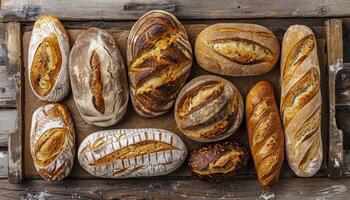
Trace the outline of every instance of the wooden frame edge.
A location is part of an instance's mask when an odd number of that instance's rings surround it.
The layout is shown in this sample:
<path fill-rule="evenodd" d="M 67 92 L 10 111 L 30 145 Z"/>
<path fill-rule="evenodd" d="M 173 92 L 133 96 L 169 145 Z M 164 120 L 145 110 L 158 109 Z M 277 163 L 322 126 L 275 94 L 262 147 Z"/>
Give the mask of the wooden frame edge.
<path fill-rule="evenodd" d="M 17 22 L 11 22 L 6 24 L 5 35 L 5 39 L 7 51 L 7 60 L 6 62 L 7 68 L 12 70 L 11 76 L 15 80 L 16 92 L 16 102 L 17 114 L 16 125 L 13 133 L 11 133 L 9 137 L 8 148 L 8 179 L 10 183 L 14 183 L 18 184 L 22 182 L 23 178 L 23 167 L 22 163 L 23 157 L 23 139 L 22 141 L 23 133 L 23 125 L 22 120 L 23 108 L 22 103 L 23 105 L 23 84 L 21 80 L 23 80 L 22 52 L 21 37 L 21 24 Z"/>
<path fill-rule="evenodd" d="M 328 78 L 329 106 L 329 127 L 328 166 L 328 176 L 332 178 L 338 178 L 343 176 L 343 134 L 342 130 L 339 130 L 336 123 L 336 112 L 335 108 L 336 104 L 335 97 L 335 83 L 337 72 L 343 68 L 343 42 L 342 23 L 342 19 L 330 19 L 324 22 L 327 30 L 327 46 L 328 66 L 329 80 Z"/>

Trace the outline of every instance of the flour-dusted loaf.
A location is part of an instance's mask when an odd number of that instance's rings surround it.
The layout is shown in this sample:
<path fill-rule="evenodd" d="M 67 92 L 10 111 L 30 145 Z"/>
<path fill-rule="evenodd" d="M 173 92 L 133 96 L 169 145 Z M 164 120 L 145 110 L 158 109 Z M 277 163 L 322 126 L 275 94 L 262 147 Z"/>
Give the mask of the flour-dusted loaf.
<path fill-rule="evenodd" d="M 246 99 L 246 122 L 250 148 L 254 162 L 259 182 L 264 187 L 269 187 L 278 179 L 284 159 L 284 134 L 278 108 L 276 103 L 272 84 L 266 81 L 261 81 L 256 84 L 253 87 L 249 92 Z"/>
<path fill-rule="evenodd" d="M 285 34 L 282 45 L 281 64 L 281 101 L 280 110 L 285 132 L 286 153 L 289 165 L 296 175 L 303 177 L 308 177 L 312 176 L 320 169 L 322 161 L 321 118 L 321 104 L 322 102 L 320 84 L 320 71 L 317 53 L 316 39 L 311 29 L 302 25 L 294 25 L 289 28 Z"/>
<path fill-rule="evenodd" d="M 275 35 L 267 28 L 260 25 L 239 23 L 218 23 L 210 26 L 204 29 L 198 36 L 195 43 L 195 54 L 198 64 L 203 68 L 211 72 L 224 75 L 233 76 L 250 76 L 263 74 L 271 70 L 275 65 L 278 59 L 280 52 L 279 42 Z"/>
<path fill-rule="evenodd" d="M 174 114 L 178 128 L 187 136 L 195 141 L 204 142 L 211 142 L 221 140 L 226 138 L 233 134 L 238 128 L 242 121 L 244 113 L 244 108 L 243 99 L 237 88 L 230 82 L 220 77 L 212 75 L 205 75 L 194 78 L 186 84 L 180 92 L 176 100 Z"/>
<path fill-rule="evenodd" d="M 225 178 L 234 176 L 238 171 L 246 167 L 249 159 L 249 153 L 247 149 L 239 143 L 235 141 L 225 141 L 223 142 L 206 144 L 195 150 L 189 155 L 188 165 L 193 174 L 195 174 L 198 178 L 211 181 L 217 181 L 221 180 Z"/>
<path fill-rule="evenodd" d="M 128 89 L 126 73 L 123 60 L 115 41 L 111 35 L 105 31 L 97 28 L 89 28 L 81 33 L 75 42 L 70 54 L 69 69 L 73 95 L 78 110 L 82 117 L 87 123 L 104 127 L 113 125 L 120 121 L 126 112 L 128 100 Z"/>
<path fill-rule="evenodd" d="M 33 92 L 39 99 L 52 102 L 60 101 L 69 94 L 70 89 L 68 67 L 68 60 L 70 47 L 69 46 L 69 39 L 65 29 L 57 18 L 52 16 L 42 16 L 35 22 L 30 40 L 28 52 L 28 72 L 29 82 Z"/>
<path fill-rule="evenodd" d="M 84 139 L 79 148 L 78 157 L 80 164 L 86 171 L 95 176 L 107 178 L 124 178 L 165 175 L 175 170 L 184 162 L 187 155 L 187 149 L 180 137 L 175 134 L 165 130 L 159 129 L 120 129 L 116 130 L 109 130 L 92 133 Z"/>
<path fill-rule="evenodd" d="M 192 51 L 185 28 L 174 16 L 164 11 L 156 10 L 147 13 L 140 18 L 133 26 L 129 35 L 127 47 L 128 71 L 130 83 L 130 91 L 132 103 L 134 108 L 139 115 L 146 117 L 153 117 L 161 115 L 168 111 L 173 106 L 176 96 L 184 84 L 190 72 L 192 63 Z"/>
<path fill-rule="evenodd" d="M 33 114 L 30 135 L 30 148 L 35 168 L 41 177 L 48 181 L 59 181 L 68 175 L 72 169 L 75 152 L 75 136 L 73 124 L 68 109 L 64 105 L 57 103 L 52 103 L 39 107 Z"/>

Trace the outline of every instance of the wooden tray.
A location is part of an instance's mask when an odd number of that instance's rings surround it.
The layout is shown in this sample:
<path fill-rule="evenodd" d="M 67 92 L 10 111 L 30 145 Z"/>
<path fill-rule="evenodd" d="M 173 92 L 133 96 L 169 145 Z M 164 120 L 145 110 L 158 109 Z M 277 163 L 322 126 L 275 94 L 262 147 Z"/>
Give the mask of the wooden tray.
<path fill-rule="evenodd" d="M 38 100 L 34 95 L 29 85 L 27 74 L 27 60 L 28 46 L 31 33 L 29 28 L 21 35 L 19 23 L 9 23 L 7 29 L 7 48 L 10 54 L 8 62 L 9 65 L 16 65 L 19 70 L 17 85 L 17 110 L 18 108 L 17 132 L 11 135 L 9 142 L 9 178 L 10 182 L 19 182 L 24 178 L 37 178 L 39 177 L 34 168 L 29 148 L 29 135 L 31 124 L 31 118 L 34 110 L 45 103 Z M 341 20 L 329 21 L 324 25 L 310 26 L 314 32 L 317 40 L 317 44 L 321 73 L 321 91 L 323 100 L 322 109 L 322 135 L 323 151 L 324 157 L 321 169 L 316 175 L 324 177 L 335 168 L 328 158 L 332 158 L 337 157 L 342 164 L 342 155 L 336 155 L 340 150 L 329 145 L 334 140 L 330 136 L 335 131 L 329 131 L 329 128 L 337 128 L 330 125 L 330 117 L 334 117 L 330 111 L 329 100 L 334 99 L 334 93 L 330 92 L 332 87 L 328 87 L 331 81 L 334 86 L 334 81 L 329 80 L 334 76 L 329 76 L 327 62 L 333 62 L 343 55 L 337 51 L 333 51 L 335 44 L 342 43 L 339 39 L 339 33 L 334 31 L 340 26 L 340 34 L 341 32 Z M 154 118 L 143 118 L 137 115 L 129 102 L 127 113 L 121 122 L 114 126 L 107 128 L 100 128 L 89 125 L 82 119 L 77 110 L 71 94 L 62 103 L 69 107 L 74 123 L 77 141 L 76 148 L 86 136 L 95 131 L 102 130 L 120 128 L 159 128 L 166 129 L 179 135 L 184 141 L 190 151 L 196 148 L 201 144 L 188 139 L 177 129 L 173 114 L 173 109 L 164 115 Z M 267 80 L 274 84 L 277 102 L 279 103 L 280 96 L 279 73 L 279 61 L 272 71 L 259 76 L 249 77 L 234 77 L 222 76 L 235 84 L 240 91 L 244 99 L 250 88 L 257 82 L 261 80 Z M 126 42 L 130 28 L 130 25 L 125 26 L 122 25 L 117 28 L 110 26 L 104 28 L 112 34 L 115 39 L 125 61 L 126 61 Z M 196 23 L 191 22 L 184 23 L 188 33 L 190 41 L 193 47 L 196 36 L 206 27 L 215 23 L 222 22 L 222 20 L 211 20 L 210 24 Z M 273 31 L 281 42 L 285 31 L 294 22 L 270 24 L 263 20 L 255 20 L 254 23 L 265 25 Z M 181 168 L 163 178 L 167 179 L 171 177 L 181 179 L 191 176 L 185 163 Z M 77 160 L 76 159 L 70 177 L 81 178 L 89 178 L 91 176 L 81 168 Z M 230 139 L 234 138 L 247 145 L 246 127 L 244 121 L 238 130 Z M 78 25 L 74 25 L 73 28 L 67 28 L 70 39 L 71 46 L 73 45 L 76 38 L 83 29 Z M 200 68 L 194 59 L 192 70 L 188 81 L 197 76 L 210 73 Z M 255 170 L 251 160 L 248 168 L 240 172 L 238 176 L 244 177 L 255 176 Z M 284 166 L 281 175 L 283 177 L 290 177 L 294 175 L 284 161 Z M 303 20 L 295 20 L 295 22 L 303 24 Z M 23 54 L 23 58 L 19 55 Z"/>

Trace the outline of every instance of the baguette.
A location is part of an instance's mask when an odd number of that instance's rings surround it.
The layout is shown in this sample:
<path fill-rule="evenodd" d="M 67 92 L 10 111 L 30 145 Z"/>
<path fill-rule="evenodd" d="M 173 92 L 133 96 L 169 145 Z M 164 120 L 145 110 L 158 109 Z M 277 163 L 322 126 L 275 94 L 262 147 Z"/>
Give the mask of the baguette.
<path fill-rule="evenodd" d="M 286 154 L 289 165 L 296 175 L 303 177 L 309 177 L 314 175 L 320 169 L 322 161 L 321 118 L 321 106 L 322 102 L 320 84 L 320 69 L 317 54 L 316 39 L 311 29 L 302 25 L 295 25 L 290 27 L 285 34 L 282 46 L 281 69 L 281 101 L 280 110 L 285 133 L 286 145 Z"/>
<path fill-rule="evenodd" d="M 249 140 L 250 148 L 254 162 L 260 184 L 264 187 L 269 187 L 278 179 L 284 159 L 284 135 L 282 125 L 273 90 L 271 83 L 264 81 L 259 81 L 248 93 L 246 100 L 246 117 L 247 131 Z"/>

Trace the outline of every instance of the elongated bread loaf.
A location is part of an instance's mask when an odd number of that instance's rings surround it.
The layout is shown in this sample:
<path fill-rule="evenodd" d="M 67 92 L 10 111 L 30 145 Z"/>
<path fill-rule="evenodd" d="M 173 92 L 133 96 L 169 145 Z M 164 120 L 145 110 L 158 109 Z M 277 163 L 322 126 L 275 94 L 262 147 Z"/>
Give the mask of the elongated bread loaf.
<path fill-rule="evenodd" d="M 271 83 L 264 81 L 260 81 L 249 92 L 246 99 L 246 117 L 247 131 L 249 140 L 250 148 L 254 162 L 260 184 L 264 187 L 268 187 L 278 179 L 284 159 L 284 134 L 278 108 L 275 100 L 274 91 Z"/>
<path fill-rule="evenodd" d="M 70 47 L 69 46 L 69 39 L 65 29 L 59 20 L 53 16 L 42 16 L 35 22 L 30 40 L 28 54 L 28 71 L 29 83 L 34 93 L 40 100 L 44 100 L 52 102 L 60 101 L 69 94 L 70 89 L 68 67 L 68 60 Z"/>
<path fill-rule="evenodd" d="M 34 113 L 33 112 L 30 136 L 30 148 L 35 167 L 39 174 L 47 181 L 59 181 L 68 175 L 72 169 L 75 152 L 75 136 L 73 124 L 68 109 L 63 105 L 58 103 L 54 103 L 39 107 Z"/>
<path fill-rule="evenodd" d="M 109 178 L 125 178 L 145 176 L 157 176 L 169 173 L 177 169 L 184 161 L 187 155 L 187 149 L 181 138 L 175 134 L 165 130 L 157 129 L 120 129 L 118 130 L 112 130 L 102 131 L 91 134 L 83 140 L 79 148 L 78 157 L 80 164 L 86 171 L 95 176 Z"/>
<path fill-rule="evenodd" d="M 303 177 L 308 177 L 312 176 L 320 169 L 322 161 L 321 119 L 321 106 L 322 100 L 320 86 L 320 71 L 317 53 L 316 39 L 311 29 L 302 25 L 295 25 L 290 27 L 285 34 L 282 46 L 281 69 L 281 101 L 280 110 L 284 127 L 286 143 L 286 153 L 289 165 L 296 175 Z"/>
<path fill-rule="evenodd" d="M 128 89 L 126 73 L 123 60 L 116 43 L 112 36 L 107 32 L 93 27 L 82 32 L 78 37 L 71 51 L 69 63 L 69 68 L 73 97 L 79 112 L 84 120 L 90 124 L 104 127 L 113 125 L 120 121 L 126 112 L 128 101 Z"/>

